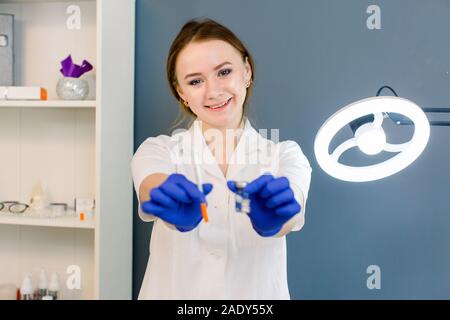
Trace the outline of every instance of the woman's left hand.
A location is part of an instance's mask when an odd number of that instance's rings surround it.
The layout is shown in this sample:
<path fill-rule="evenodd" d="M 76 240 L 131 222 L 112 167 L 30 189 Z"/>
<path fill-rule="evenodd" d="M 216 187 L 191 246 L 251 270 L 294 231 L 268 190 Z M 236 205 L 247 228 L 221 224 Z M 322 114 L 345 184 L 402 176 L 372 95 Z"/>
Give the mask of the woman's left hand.
<path fill-rule="evenodd" d="M 264 174 L 248 184 L 243 190 L 250 196 L 250 213 L 248 214 L 251 220 L 253 227 L 258 234 L 264 237 L 269 237 L 278 233 L 286 222 L 292 218 L 297 213 L 301 211 L 301 206 L 296 200 L 293 192 L 286 177 L 275 178 L 270 174 Z M 236 193 L 235 181 L 228 181 L 227 184 L 230 190 Z"/>

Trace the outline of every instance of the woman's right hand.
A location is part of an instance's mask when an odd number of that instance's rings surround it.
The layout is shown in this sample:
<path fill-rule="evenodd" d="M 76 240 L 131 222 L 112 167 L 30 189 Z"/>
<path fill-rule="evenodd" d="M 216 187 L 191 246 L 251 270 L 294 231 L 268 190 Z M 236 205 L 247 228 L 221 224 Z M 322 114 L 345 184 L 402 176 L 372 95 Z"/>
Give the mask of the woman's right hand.
<path fill-rule="evenodd" d="M 208 183 L 203 184 L 204 193 L 200 191 L 196 185 L 181 174 L 172 174 L 159 186 L 150 190 L 150 200 L 142 203 L 141 207 L 144 212 L 154 215 L 169 223 L 174 225 L 179 231 L 184 232 L 194 229 L 202 221 L 202 215 L 200 205 L 202 202 L 206 202 L 205 196 L 211 192 L 213 185 Z"/>

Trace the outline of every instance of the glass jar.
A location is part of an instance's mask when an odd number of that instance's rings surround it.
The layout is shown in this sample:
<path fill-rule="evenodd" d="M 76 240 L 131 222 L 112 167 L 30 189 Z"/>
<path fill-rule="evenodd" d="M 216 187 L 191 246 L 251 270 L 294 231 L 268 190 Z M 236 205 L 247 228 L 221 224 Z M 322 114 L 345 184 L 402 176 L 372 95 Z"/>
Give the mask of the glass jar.
<path fill-rule="evenodd" d="M 68 77 L 63 77 L 58 80 L 56 91 L 59 98 L 63 100 L 83 100 L 87 98 L 89 91 L 89 86 L 87 81 L 83 79 Z"/>

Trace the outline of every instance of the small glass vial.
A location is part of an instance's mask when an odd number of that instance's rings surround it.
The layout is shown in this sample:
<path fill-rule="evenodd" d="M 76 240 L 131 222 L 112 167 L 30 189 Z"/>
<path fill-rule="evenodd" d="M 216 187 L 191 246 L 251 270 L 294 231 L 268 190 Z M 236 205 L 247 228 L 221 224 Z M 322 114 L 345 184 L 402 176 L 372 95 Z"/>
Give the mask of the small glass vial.
<path fill-rule="evenodd" d="M 236 181 L 235 185 L 237 190 L 235 197 L 235 206 L 236 212 L 247 213 L 247 215 L 250 211 L 250 201 L 249 196 L 245 191 L 244 193 L 244 189 L 247 185 L 247 182 L 240 181 Z"/>

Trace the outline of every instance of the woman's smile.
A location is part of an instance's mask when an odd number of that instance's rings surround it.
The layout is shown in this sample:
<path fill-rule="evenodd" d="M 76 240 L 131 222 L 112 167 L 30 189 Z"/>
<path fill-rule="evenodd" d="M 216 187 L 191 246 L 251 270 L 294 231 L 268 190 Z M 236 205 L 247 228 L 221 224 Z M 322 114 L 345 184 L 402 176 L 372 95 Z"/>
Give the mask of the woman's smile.
<path fill-rule="evenodd" d="M 232 97 L 231 97 L 226 100 L 218 104 L 207 106 L 205 107 L 207 108 L 211 111 L 220 111 L 225 109 L 229 106 L 232 99 Z"/>

